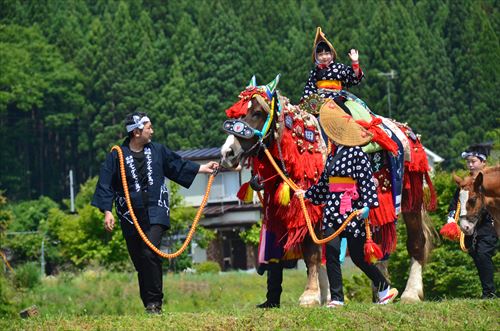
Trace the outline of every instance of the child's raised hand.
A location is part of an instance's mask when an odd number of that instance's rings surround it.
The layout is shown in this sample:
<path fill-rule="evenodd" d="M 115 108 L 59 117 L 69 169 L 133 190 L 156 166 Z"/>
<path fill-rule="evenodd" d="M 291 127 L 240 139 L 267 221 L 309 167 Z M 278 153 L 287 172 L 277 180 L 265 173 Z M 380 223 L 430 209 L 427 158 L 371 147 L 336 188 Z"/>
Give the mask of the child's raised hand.
<path fill-rule="evenodd" d="M 359 57 L 358 50 L 354 49 L 351 49 L 349 53 L 348 54 L 349 58 L 354 62 L 358 61 Z"/>

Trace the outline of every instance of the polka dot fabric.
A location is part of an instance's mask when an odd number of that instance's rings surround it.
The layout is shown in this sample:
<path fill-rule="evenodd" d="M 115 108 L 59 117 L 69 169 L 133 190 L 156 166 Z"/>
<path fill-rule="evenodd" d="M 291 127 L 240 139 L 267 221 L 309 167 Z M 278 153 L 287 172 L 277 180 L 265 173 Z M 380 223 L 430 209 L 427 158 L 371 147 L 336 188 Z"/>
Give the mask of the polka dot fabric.
<path fill-rule="evenodd" d="M 339 80 L 342 84 L 342 88 L 347 88 L 359 84 L 363 76 L 359 78 L 351 67 L 341 63 L 334 62 L 324 69 L 320 69 L 317 67 L 311 70 L 309 78 L 304 88 L 303 99 L 313 94 L 317 94 L 324 98 L 335 98 L 339 96 L 338 91 L 334 90 L 317 89 L 317 82 L 323 80 Z"/>
<path fill-rule="evenodd" d="M 305 196 L 309 200 L 316 205 L 324 204 L 323 217 L 323 229 L 330 228 L 338 229 L 352 211 L 365 207 L 374 208 L 378 206 L 378 201 L 370 163 L 368 156 L 364 153 L 360 147 L 348 147 L 344 146 L 338 148 L 336 153 L 342 153 L 332 166 L 334 156 L 330 154 L 327 158 L 325 168 L 318 182 L 306 191 Z M 347 211 L 344 215 L 340 215 L 340 203 L 344 192 L 329 192 L 329 176 L 354 178 L 357 182 L 357 190 L 360 197 L 356 200 L 352 200 L 352 209 Z M 364 221 L 353 218 L 344 231 L 355 237 L 361 236 L 365 237 Z M 330 173 L 327 172 L 331 169 Z"/>

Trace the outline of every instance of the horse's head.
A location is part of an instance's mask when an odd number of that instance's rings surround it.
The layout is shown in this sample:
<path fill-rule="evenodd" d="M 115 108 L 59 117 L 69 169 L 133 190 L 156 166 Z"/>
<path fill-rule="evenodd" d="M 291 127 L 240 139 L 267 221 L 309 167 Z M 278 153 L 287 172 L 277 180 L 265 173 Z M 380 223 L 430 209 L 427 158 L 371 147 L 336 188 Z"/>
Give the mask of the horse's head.
<path fill-rule="evenodd" d="M 240 100 L 225 112 L 230 119 L 225 122 L 223 129 L 229 134 L 224 144 L 221 149 L 222 158 L 221 163 L 223 167 L 230 168 L 236 167 L 245 156 L 255 155 L 260 148 L 260 142 L 269 143 L 273 138 L 274 130 L 278 108 L 278 97 L 275 89 L 279 79 L 279 74 L 272 82 L 264 86 L 256 86 L 255 79 L 255 75 L 252 79 L 249 86 L 239 94 Z"/>
<path fill-rule="evenodd" d="M 460 213 L 460 228 L 465 235 L 472 235 L 478 222 L 484 215 L 483 215 L 486 211 L 484 204 L 485 204 L 484 194 L 482 185 L 483 181 L 483 174 L 479 173 L 476 177 L 469 176 L 462 179 L 458 176 L 454 174 L 454 179 L 460 189 L 459 199 L 460 203 L 460 211 L 455 211 Z"/>

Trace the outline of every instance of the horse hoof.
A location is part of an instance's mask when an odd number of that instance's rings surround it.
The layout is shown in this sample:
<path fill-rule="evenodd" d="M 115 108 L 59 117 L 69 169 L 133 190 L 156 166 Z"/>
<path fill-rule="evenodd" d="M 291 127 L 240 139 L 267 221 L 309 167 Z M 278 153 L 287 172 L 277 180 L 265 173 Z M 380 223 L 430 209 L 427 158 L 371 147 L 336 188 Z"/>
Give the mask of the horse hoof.
<path fill-rule="evenodd" d="M 401 303 L 409 304 L 414 303 L 418 303 L 422 301 L 418 294 L 416 292 L 414 293 L 404 292 L 401 297 Z"/>
<path fill-rule="evenodd" d="M 302 307 L 316 307 L 321 305 L 320 300 L 319 293 L 315 292 L 309 292 L 307 291 L 303 293 L 299 299 L 299 305 Z"/>

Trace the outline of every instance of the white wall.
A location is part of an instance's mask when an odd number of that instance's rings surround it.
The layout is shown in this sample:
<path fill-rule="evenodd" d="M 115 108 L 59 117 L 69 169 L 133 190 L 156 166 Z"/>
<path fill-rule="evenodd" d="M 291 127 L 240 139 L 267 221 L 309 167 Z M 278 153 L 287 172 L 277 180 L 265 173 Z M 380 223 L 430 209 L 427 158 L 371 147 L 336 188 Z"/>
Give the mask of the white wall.
<path fill-rule="evenodd" d="M 251 174 L 249 169 L 244 168 L 240 171 L 230 171 L 220 172 L 215 178 L 212 184 L 211 190 L 208 201 L 209 203 L 226 202 L 237 202 L 238 200 L 236 195 L 242 183 L 246 182 L 250 179 Z M 188 189 L 181 187 L 179 192 L 184 198 L 187 205 L 199 206 L 201 203 L 206 190 L 209 176 L 206 174 L 198 174 L 195 179 L 190 188 Z M 205 161 L 197 163 L 205 163 Z"/>

